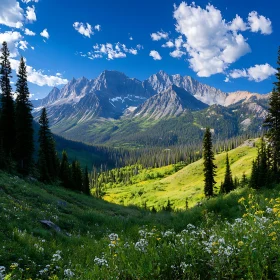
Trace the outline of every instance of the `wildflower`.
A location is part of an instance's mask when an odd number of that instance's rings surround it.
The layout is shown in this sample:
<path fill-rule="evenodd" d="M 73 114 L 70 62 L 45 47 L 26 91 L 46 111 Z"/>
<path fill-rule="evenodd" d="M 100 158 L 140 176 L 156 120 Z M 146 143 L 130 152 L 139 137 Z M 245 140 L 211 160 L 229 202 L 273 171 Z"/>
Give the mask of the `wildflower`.
<path fill-rule="evenodd" d="M 10 265 L 10 269 L 14 269 L 18 267 L 18 263 L 13 263 Z"/>
<path fill-rule="evenodd" d="M 238 243 L 238 247 L 242 247 L 244 244 L 244 242 L 243 241 L 239 241 Z"/>
<path fill-rule="evenodd" d="M 272 232 L 268 235 L 271 237 L 276 236 L 276 232 Z"/>
<path fill-rule="evenodd" d="M 118 234 L 113 233 L 112 232 L 109 236 L 110 241 L 113 242 L 111 241 L 115 241 L 119 240 Z"/>
<path fill-rule="evenodd" d="M 140 239 L 139 241 L 135 243 L 135 249 L 142 252 L 146 252 L 146 248 L 148 245 L 148 241 L 144 239 Z"/>
<path fill-rule="evenodd" d="M 242 197 L 238 200 L 238 203 L 243 203 L 241 202 L 245 201 L 245 199 L 246 198 Z"/>
<path fill-rule="evenodd" d="M 4 266 L 0 266 L 0 279 L 4 279 L 5 277 L 5 272 L 6 268 Z"/>
<path fill-rule="evenodd" d="M 64 276 L 68 278 L 70 278 L 74 277 L 75 273 L 74 275 L 74 271 L 73 273 L 70 269 L 65 269 L 64 272 Z"/>
<path fill-rule="evenodd" d="M 53 254 L 52 259 L 53 262 L 59 261 L 61 258 L 61 254 L 60 256 L 61 252 L 62 251 L 57 250 L 55 254 Z"/>
<path fill-rule="evenodd" d="M 95 257 L 94 262 L 95 264 L 101 267 L 104 266 L 108 267 L 108 263 L 106 259 L 102 258 Z"/>

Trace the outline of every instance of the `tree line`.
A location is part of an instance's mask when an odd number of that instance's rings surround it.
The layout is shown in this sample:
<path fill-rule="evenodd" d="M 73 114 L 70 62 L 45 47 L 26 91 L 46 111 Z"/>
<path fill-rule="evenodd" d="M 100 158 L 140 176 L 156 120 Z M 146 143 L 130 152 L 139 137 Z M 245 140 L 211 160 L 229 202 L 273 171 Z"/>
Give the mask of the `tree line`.
<path fill-rule="evenodd" d="M 41 181 L 45 183 L 51 183 L 60 181 L 61 185 L 67 188 L 74 190 L 81 191 L 86 194 L 90 194 L 88 173 L 87 168 L 83 171 L 80 166 L 80 164 L 76 159 L 70 166 L 65 150 L 62 155 L 62 160 L 60 161 L 57 153 L 53 136 L 49 128 L 47 113 L 45 108 L 42 109 L 41 115 L 39 121 L 39 131 L 38 136 L 39 148 L 37 161 L 34 160 L 34 132 L 33 127 L 32 104 L 30 100 L 30 94 L 28 86 L 26 65 L 23 56 L 20 60 L 17 75 L 16 89 L 14 94 L 11 85 L 12 71 L 9 56 L 10 55 L 7 43 L 3 42 L 1 50 L 0 65 L 0 84 L 1 88 L 0 109 L 0 169 L 10 172 L 17 172 L 23 176 L 27 176 L 31 175 L 36 177 Z"/>

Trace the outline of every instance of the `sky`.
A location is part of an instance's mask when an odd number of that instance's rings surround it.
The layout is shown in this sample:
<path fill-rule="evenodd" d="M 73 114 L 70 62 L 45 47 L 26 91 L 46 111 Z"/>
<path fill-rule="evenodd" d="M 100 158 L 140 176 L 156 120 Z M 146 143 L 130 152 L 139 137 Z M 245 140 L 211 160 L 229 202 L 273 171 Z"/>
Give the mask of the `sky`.
<path fill-rule="evenodd" d="M 251 92 L 266 93 L 271 92 L 275 78 L 277 53 L 280 42 L 280 22 L 279 18 L 280 2 L 276 0 L 216 0 L 210 1 L 198 0 L 194 2 L 172 0 L 105 0 L 101 1 L 77 0 L 0 0 L 0 42 L 7 41 L 11 54 L 10 58 L 15 82 L 16 72 L 20 57 L 23 56 L 26 60 L 30 92 L 33 99 L 44 98 L 54 86 L 61 87 L 74 77 L 78 78 L 83 76 L 89 79 L 96 78 L 103 70 L 116 70 L 124 73 L 128 76 L 143 80 L 162 70 L 169 74 L 188 75 L 201 82 L 215 87 L 227 92 L 246 90 Z"/>

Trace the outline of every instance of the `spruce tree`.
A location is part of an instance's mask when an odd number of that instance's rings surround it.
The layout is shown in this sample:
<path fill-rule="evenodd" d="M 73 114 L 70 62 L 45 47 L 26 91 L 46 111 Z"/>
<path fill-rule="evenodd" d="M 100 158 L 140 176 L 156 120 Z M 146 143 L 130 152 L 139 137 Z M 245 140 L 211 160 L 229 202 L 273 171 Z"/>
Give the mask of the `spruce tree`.
<path fill-rule="evenodd" d="M 82 187 L 83 179 L 82 172 L 81 170 L 80 163 L 76 160 L 72 162 L 71 171 L 71 187 L 73 190 L 82 191 L 83 191 L 83 185 Z"/>
<path fill-rule="evenodd" d="M 31 113 L 32 111 L 32 105 L 29 99 L 30 95 L 27 82 L 27 74 L 25 62 L 22 56 L 20 61 L 18 73 L 17 75 L 18 79 L 16 85 L 16 92 L 17 94 L 15 112 L 16 135 L 15 154 L 16 159 L 18 163 L 18 171 L 26 176 L 30 172 L 33 162 L 33 157 L 32 159 L 34 149 L 33 136 L 33 118 Z"/>
<path fill-rule="evenodd" d="M 84 172 L 83 175 L 83 192 L 88 195 L 90 195 L 90 184 L 89 179 L 88 168 L 86 167 Z"/>
<path fill-rule="evenodd" d="M 226 170 L 225 174 L 224 181 L 221 186 L 220 192 L 223 193 L 228 193 L 234 189 L 235 187 L 233 182 L 232 175 L 230 167 L 228 154 L 227 152 L 226 159 Z"/>
<path fill-rule="evenodd" d="M 1 100 L 0 129 L 0 143 L 1 149 L 4 157 L 10 156 L 14 153 L 15 137 L 16 133 L 15 132 L 15 117 L 13 96 L 12 89 L 10 82 L 12 72 L 9 57 L 10 54 L 8 48 L 6 41 L 5 43 L 4 41 L 1 50 L 2 54 L 0 58 L 1 59 L 0 70 L 1 97 L 0 102 Z"/>
<path fill-rule="evenodd" d="M 280 177 L 279 173 L 280 169 L 280 48 L 279 46 L 277 64 L 278 64 L 276 76 L 277 81 L 274 84 L 275 86 L 272 91 L 269 104 L 268 114 L 264 122 L 264 126 L 268 128 L 267 136 L 271 147 L 272 165 L 272 171 L 275 179 L 278 183 L 280 181 Z"/>
<path fill-rule="evenodd" d="M 48 182 L 55 181 L 58 175 L 58 161 L 57 154 L 55 148 L 55 143 L 51 132 L 49 128 L 49 124 L 46 110 L 47 109 L 43 108 L 39 121 L 40 126 L 39 133 L 39 140 L 38 138 L 39 143 L 38 164 L 40 175 L 40 180 L 44 182 Z"/>
<path fill-rule="evenodd" d="M 66 188 L 70 188 L 72 186 L 70 185 L 71 179 L 71 171 L 69 166 L 68 157 L 66 151 L 64 151 L 62 152 L 62 156 L 59 173 L 59 178 L 61 181 L 62 185 Z"/>
<path fill-rule="evenodd" d="M 214 163 L 214 154 L 212 150 L 212 139 L 211 135 L 210 128 L 206 128 L 206 129 L 203 141 L 203 151 L 204 167 L 203 172 L 204 170 L 204 193 L 206 197 L 210 197 L 214 195 L 214 187 L 215 183 L 216 183 L 214 178 L 215 176 L 216 165 Z"/>

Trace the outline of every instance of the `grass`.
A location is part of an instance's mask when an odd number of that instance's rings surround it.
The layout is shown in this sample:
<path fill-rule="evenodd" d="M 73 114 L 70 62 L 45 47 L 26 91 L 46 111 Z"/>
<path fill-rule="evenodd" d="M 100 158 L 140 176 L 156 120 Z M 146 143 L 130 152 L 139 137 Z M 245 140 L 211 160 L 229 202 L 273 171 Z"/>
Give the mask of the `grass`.
<path fill-rule="evenodd" d="M 137 205 L 141 207 L 146 204 L 148 208 L 155 206 L 158 210 L 167 204 L 168 198 L 171 202 L 174 209 L 185 209 L 186 198 L 190 207 L 193 206 L 204 198 L 203 164 L 203 160 L 199 160 L 174 173 L 172 165 L 166 167 L 144 170 L 138 175 L 132 178 L 132 184 L 118 184 L 114 186 L 106 186 L 104 199 L 110 202 L 126 205 Z M 249 140 L 239 147 L 228 152 L 232 172 L 233 176 L 242 179 L 243 172 L 247 177 L 250 175 L 252 162 L 256 157 L 257 153 L 257 148 L 252 145 L 255 140 Z M 217 171 L 215 179 L 217 183 L 219 187 L 224 178 L 225 170 L 226 151 L 215 156 L 215 163 L 217 166 Z"/>
<path fill-rule="evenodd" d="M 279 254 L 280 211 L 279 186 L 269 190 L 265 189 L 257 193 L 246 188 L 238 189 L 227 195 L 205 200 L 201 207 L 194 207 L 189 210 L 174 213 L 162 212 L 155 214 L 136 207 L 125 207 L 69 191 L 53 185 L 44 185 L 31 179 L 21 179 L 16 176 L 0 172 L 0 217 L 1 221 L 0 234 L 0 278 L 9 279 L 242 279 L 280 279 Z M 46 228 L 39 221 L 43 219 L 50 220 L 61 228 L 61 232 Z"/>

